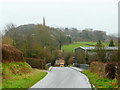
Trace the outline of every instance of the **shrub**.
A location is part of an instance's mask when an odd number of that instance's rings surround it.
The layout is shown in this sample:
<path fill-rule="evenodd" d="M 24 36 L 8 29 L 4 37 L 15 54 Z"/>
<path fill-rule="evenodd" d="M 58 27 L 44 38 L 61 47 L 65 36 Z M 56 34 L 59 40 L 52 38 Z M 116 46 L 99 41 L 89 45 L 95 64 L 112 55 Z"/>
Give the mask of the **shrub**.
<path fill-rule="evenodd" d="M 68 65 L 69 63 L 70 56 L 71 58 L 73 55 L 73 53 L 69 52 L 63 52 L 62 54 L 63 58 L 65 61 L 65 65 Z"/>
<path fill-rule="evenodd" d="M 95 61 L 91 63 L 90 66 L 90 71 L 97 74 L 98 75 L 102 77 L 106 77 L 110 79 L 114 79 L 115 77 L 116 67 L 116 63 L 111 63 L 113 62 L 109 63 L 106 63 Z"/>
<path fill-rule="evenodd" d="M 46 63 L 49 63 L 52 58 L 52 55 L 49 50 L 45 49 L 43 49 L 39 52 L 38 57 L 39 58 L 46 61 Z"/>
<path fill-rule="evenodd" d="M 45 69 L 49 69 L 50 66 L 51 68 L 51 63 L 49 63 L 45 65 Z"/>
<path fill-rule="evenodd" d="M 71 55 L 68 61 L 68 64 L 73 64 L 73 59 Z"/>
<path fill-rule="evenodd" d="M 2 39 L 2 43 L 5 44 L 9 45 L 13 45 L 13 41 L 12 38 L 5 36 L 7 37 L 3 37 Z"/>
<path fill-rule="evenodd" d="M 90 71 L 100 76 L 105 77 L 105 66 L 103 62 L 95 61 L 93 62 L 91 62 L 90 65 Z"/>
<path fill-rule="evenodd" d="M 85 52 L 77 52 L 76 54 L 75 52 L 76 62 L 77 63 L 82 64 L 87 63 L 85 59 Z"/>
<path fill-rule="evenodd" d="M 99 59 L 96 53 L 95 53 L 91 55 L 88 55 L 89 60 L 88 63 L 90 64 L 92 62 L 96 61 L 100 61 L 100 57 Z"/>
<path fill-rule="evenodd" d="M 119 52 L 117 51 L 112 51 L 110 52 L 109 61 L 114 62 L 118 62 L 119 60 Z"/>
<path fill-rule="evenodd" d="M 4 45 L 0 46 L 0 48 L 2 51 L 2 58 L 3 60 L 2 59 L 3 63 L 5 61 L 24 61 L 23 54 L 21 51 L 14 47 L 9 45 L 3 44 Z"/>
<path fill-rule="evenodd" d="M 45 69 L 45 63 L 46 65 L 45 60 L 33 58 L 25 58 L 26 62 L 32 67 L 34 68 Z"/>
<path fill-rule="evenodd" d="M 94 50 L 97 54 L 98 57 L 100 61 L 105 62 L 106 61 L 105 56 L 106 58 L 106 51 L 103 44 L 102 45 L 101 41 L 98 41 L 96 45 L 95 46 L 95 50 Z"/>
<path fill-rule="evenodd" d="M 114 79 L 115 77 L 116 68 L 115 65 L 116 67 L 115 63 L 106 63 L 105 65 L 105 69 L 106 77 L 110 79 Z"/>
<path fill-rule="evenodd" d="M 111 38 L 111 40 L 109 44 L 110 47 L 114 47 L 115 45 L 114 46 L 114 42 Z"/>
<path fill-rule="evenodd" d="M 116 70 L 116 80 L 117 78 L 119 85 L 120 83 L 120 62 L 116 64 L 118 65 L 115 67 L 117 67 Z"/>

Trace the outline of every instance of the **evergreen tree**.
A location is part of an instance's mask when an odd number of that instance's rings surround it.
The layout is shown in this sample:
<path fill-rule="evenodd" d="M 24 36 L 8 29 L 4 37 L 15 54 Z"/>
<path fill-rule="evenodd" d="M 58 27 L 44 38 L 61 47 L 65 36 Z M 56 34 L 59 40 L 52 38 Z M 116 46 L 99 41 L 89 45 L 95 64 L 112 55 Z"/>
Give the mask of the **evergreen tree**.
<path fill-rule="evenodd" d="M 111 38 L 111 40 L 109 44 L 110 47 L 114 47 L 115 45 L 114 46 L 114 42 Z"/>
<path fill-rule="evenodd" d="M 106 61 L 105 56 L 106 58 L 106 51 L 103 44 L 102 44 L 100 40 L 99 40 L 96 45 L 95 48 L 96 54 L 97 52 L 98 60 L 99 60 L 103 62 L 105 62 Z"/>
<path fill-rule="evenodd" d="M 99 47 L 103 47 L 103 45 L 100 40 L 99 40 L 96 45 L 96 47 L 101 48 Z"/>

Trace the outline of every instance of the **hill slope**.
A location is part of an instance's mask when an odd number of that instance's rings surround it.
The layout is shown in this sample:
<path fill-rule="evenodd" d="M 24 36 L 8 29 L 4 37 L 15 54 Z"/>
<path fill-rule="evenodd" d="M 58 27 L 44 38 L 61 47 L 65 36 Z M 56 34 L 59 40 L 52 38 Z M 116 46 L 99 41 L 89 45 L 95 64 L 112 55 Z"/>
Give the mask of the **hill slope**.
<path fill-rule="evenodd" d="M 2 82 L 2 88 L 28 88 L 35 84 L 37 82 L 44 77 L 47 73 L 45 72 L 41 72 L 40 70 L 31 68 L 31 66 L 25 62 L 5 62 L 7 63 L 3 63 L 2 66 L 3 74 L 2 72 L 3 76 L 2 80 L 3 84 Z"/>

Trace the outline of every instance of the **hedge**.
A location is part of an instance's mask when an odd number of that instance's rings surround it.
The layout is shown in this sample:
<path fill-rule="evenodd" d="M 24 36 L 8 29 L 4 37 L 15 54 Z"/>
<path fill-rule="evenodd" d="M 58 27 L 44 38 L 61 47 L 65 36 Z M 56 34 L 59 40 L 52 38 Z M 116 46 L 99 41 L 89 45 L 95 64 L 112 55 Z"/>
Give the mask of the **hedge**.
<path fill-rule="evenodd" d="M 102 77 L 106 77 L 107 78 L 112 79 L 116 78 L 120 84 L 120 63 L 110 62 L 105 63 L 97 61 L 93 61 L 95 62 L 91 62 L 90 65 L 90 71 L 97 74 L 98 75 Z"/>
<path fill-rule="evenodd" d="M 46 66 L 45 60 L 34 58 L 25 58 L 25 60 L 31 67 L 41 69 L 45 69 L 46 68 L 45 64 Z"/>
<path fill-rule="evenodd" d="M 1 46 L 0 45 L 0 50 L 2 50 L 2 62 L 7 61 L 24 61 L 23 55 L 22 51 L 19 50 L 13 46 L 8 45 L 4 44 Z"/>

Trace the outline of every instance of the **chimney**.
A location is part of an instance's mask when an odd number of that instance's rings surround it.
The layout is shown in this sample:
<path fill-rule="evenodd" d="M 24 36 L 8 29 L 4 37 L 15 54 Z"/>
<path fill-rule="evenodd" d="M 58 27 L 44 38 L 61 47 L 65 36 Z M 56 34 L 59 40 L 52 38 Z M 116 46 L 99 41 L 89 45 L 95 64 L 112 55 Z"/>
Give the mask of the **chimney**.
<path fill-rule="evenodd" d="M 45 18 L 43 16 L 43 26 L 45 26 Z"/>

